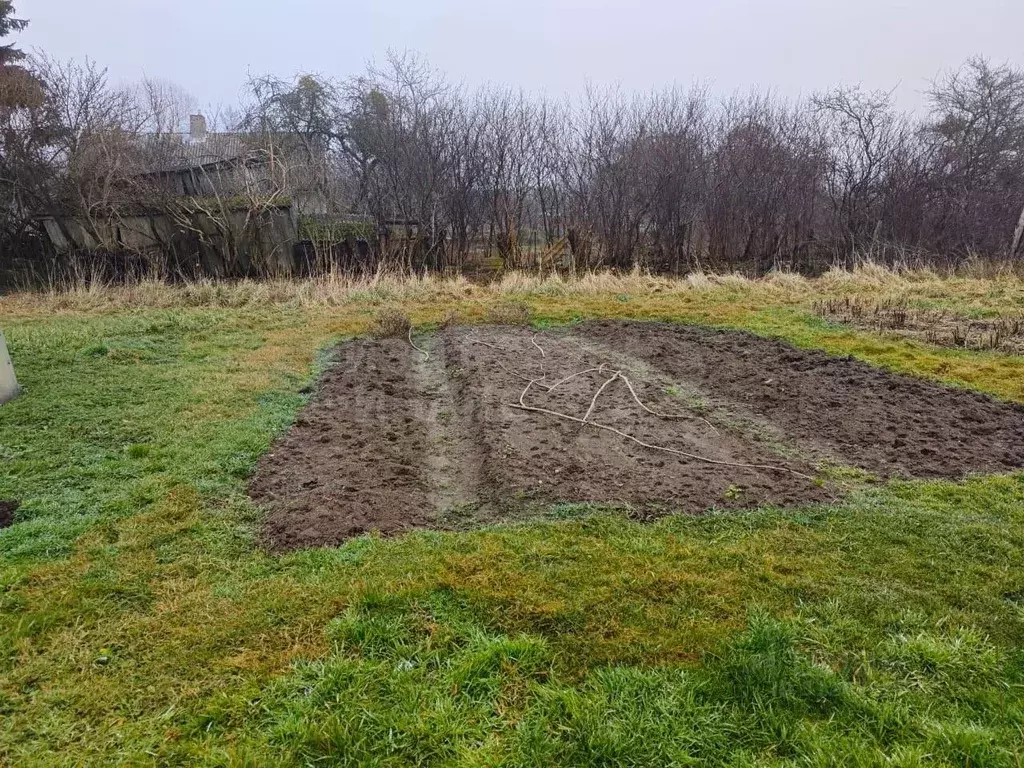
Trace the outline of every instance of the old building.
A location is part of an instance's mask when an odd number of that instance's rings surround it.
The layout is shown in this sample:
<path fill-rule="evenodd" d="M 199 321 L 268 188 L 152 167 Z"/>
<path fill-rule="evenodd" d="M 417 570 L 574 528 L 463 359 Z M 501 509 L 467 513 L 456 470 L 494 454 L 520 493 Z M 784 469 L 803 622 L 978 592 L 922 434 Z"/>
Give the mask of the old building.
<path fill-rule="evenodd" d="M 189 133 L 142 134 L 122 143 L 112 161 L 111 141 L 97 147 L 97 166 L 119 168 L 106 197 L 76 211 L 43 216 L 40 221 L 55 251 L 60 254 L 117 254 L 125 264 L 134 259 L 150 267 L 157 260 L 170 273 L 233 275 L 303 272 L 310 268 L 310 221 L 317 235 L 342 230 L 341 240 L 351 239 L 352 224 L 365 224 L 362 218 L 338 214 L 326 172 L 327 165 L 315 148 L 296 135 L 209 131 L 204 115 L 192 115 Z"/>

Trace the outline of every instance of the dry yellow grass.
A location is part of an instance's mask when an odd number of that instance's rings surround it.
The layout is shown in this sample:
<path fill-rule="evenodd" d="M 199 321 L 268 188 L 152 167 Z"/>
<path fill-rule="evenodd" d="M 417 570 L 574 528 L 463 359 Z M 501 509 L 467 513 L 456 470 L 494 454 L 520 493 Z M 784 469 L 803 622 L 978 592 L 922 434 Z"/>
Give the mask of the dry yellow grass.
<path fill-rule="evenodd" d="M 878 295 L 907 296 L 925 300 L 972 302 L 993 306 L 1024 306 L 1024 280 L 1011 271 L 969 268 L 959 275 L 942 275 L 931 269 L 894 269 L 866 261 L 852 270 L 834 268 L 815 279 L 788 272 L 774 272 L 756 280 L 739 274 L 717 274 L 695 272 L 681 278 L 657 276 L 639 271 L 627 273 L 593 272 L 571 277 L 511 272 L 488 284 L 474 283 L 461 276 L 445 277 L 435 274 L 408 276 L 382 273 L 367 277 L 355 277 L 334 273 L 312 278 L 225 281 L 212 279 L 173 283 L 150 279 L 119 285 L 99 281 L 0 295 L 0 315 L 31 316 L 40 313 L 106 313 L 134 309 L 188 308 L 333 307 L 353 304 L 379 305 L 395 303 L 489 302 L 514 298 L 620 296 L 639 298 L 649 296 L 733 292 L 741 296 L 769 296 L 778 301 L 800 303 L 809 296 L 838 295 L 869 292 Z"/>

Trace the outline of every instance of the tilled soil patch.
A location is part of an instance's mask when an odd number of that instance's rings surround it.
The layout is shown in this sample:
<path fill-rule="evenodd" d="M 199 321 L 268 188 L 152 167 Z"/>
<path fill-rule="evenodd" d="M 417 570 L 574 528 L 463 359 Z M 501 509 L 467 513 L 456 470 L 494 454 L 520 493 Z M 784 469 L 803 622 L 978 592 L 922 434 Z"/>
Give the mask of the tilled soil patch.
<path fill-rule="evenodd" d="M 644 520 L 668 512 L 700 513 L 710 508 L 746 508 L 766 504 L 787 505 L 828 500 L 832 493 L 817 477 L 822 458 L 889 476 L 958 477 L 969 471 L 1001 471 L 1024 466 L 1024 409 L 976 394 L 890 374 L 861 363 L 741 333 L 653 323 L 601 321 L 538 334 L 525 327 L 454 327 L 416 341 L 428 357 L 401 339 L 347 342 L 338 347 L 337 360 L 295 425 L 261 461 L 251 487 L 253 497 L 271 508 L 265 530 L 271 548 L 285 549 L 332 544 L 371 530 L 387 534 L 418 528 L 455 528 L 530 515 L 557 502 L 595 502 L 627 505 Z"/>
<path fill-rule="evenodd" d="M 1008 471 L 1024 466 L 1024 406 L 1001 402 L 979 393 L 952 388 L 924 380 L 892 374 L 851 358 L 842 358 L 745 333 L 666 324 L 599 321 L 585 324 L 573 332 L 585 339 L 632 354 L 664 370 L 670 376 L 705 388 L 719 398 L 755 412 L 815 453 L 886 476 L 959 478 L 967 473 Z"/>
<path fill-rule="evenodd" d="M 398 339 L 378 341 L 358 340 L 339 345 L 336 364 L 325 375 L 311 404 L 305 408 L 290 431 L 262 458 L 250 488 L 252 496 L 271 508 L 264 530 L 273 548 L 288 549 L 330 544 L 374 530 L 394 532 L 429 525 L 433 522 L 425 460 L 428 454 L 427 432 L 423 417 L 425 394 L 416 387 L 408 344 Z"/>
<path fill-rule="evenodd" d="M 814 467 L 778 454 L 710 421 L 664 390 L 671 383 L 656 373 L 625 373 L 627 360 L 585 348 L 573 336 L 537 335 L 527 329 L 487 328 L 450 330 L 444 337 L 447 358 L 456 372 L 456 401 L 461 423 L 475 438 L 484 481 L 480 489 L 501 519 L 530 502 L 619 502 L 634 505 L 644 517 L 659 509 L 697 513 L 712 507 L 741 508 L 767 503 L 786 504 L 829 498 L 813 479 Z M 609 427 L 645 443 L 686 453 L 690 456 L 649 448 L 602 427 Z M 597 428 L 572 421 L 586 416 Z M 521 404 L 545 411 L 528 411 L 510 407 Z M 626 379 L 613 377 L 621 369 Z"/>

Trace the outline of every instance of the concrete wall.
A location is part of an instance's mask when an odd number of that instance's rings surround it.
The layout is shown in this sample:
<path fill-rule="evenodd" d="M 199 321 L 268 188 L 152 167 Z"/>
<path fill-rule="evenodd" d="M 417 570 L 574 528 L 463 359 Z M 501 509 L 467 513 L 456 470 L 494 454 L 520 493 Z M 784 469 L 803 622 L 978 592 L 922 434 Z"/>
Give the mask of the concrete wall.
<path fill-rule="evenodd" d="M 5 340 L 2 332 L 0 332 L 0 405 L 16 397 L 19 392 L 19 387 L 15 375 L 12 363 L 7 350 Z"/>

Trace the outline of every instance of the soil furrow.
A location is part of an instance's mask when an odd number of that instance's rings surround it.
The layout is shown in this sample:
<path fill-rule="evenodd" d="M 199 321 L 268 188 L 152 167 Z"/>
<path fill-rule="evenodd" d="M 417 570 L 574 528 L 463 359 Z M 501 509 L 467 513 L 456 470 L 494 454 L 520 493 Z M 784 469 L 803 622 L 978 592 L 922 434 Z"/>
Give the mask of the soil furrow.
<path fill-rule="evenodd" d="M 336 363 L 326 372 L 311 403 L 303 410 L 295 424 L 261 460 L 250 487 L 253 498 L 271 508 L 264 530 L 272 549 L 289 549 L 333 544 L 370 531 L 399 531 L 436 524 L 426 461 L 432 453 L 424 416 L 433 407 L 427 395 L 416 385 L 412 372 L 414 352 L 405 340 L 389 339 L 381 341 L 356 340 L 339 345 Z"/>

